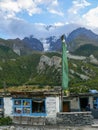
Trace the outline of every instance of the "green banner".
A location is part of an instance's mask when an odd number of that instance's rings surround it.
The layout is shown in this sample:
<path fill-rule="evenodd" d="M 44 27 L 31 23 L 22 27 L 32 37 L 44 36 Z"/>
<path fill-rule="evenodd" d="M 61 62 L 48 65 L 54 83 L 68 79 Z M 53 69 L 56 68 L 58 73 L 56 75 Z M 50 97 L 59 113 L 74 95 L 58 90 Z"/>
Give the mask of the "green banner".
<path fill-rule="evenodd" d="M 67 52 L 66 45 L 65 41 L 64 36 L 61 37 L 62 43 L 62 89 L 65 90 L 68 88 L 68 79 L 69 81 L 68 76 L 68 64 L 67 58 L 67 54 L 66 50 Z"/>

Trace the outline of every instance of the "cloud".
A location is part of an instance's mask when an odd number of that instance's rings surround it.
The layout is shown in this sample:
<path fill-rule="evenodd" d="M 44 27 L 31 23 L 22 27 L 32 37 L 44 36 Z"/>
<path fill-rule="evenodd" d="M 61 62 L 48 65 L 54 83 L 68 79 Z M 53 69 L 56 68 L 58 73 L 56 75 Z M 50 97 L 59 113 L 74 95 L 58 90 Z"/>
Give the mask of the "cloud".
<path fill-rule="evenodd" d="M 44 4 L 46 6 L 51 6 L 49 5 L 54 6 L 58 6 L 59 4 L 58 5 L 58 0 L 35 0 L 35 2 L 34 0 L 35 4 L 40 5 Z"/>
<path fill-rule="evenodd" d="M 10 19 L 6 21 L 3 17 L 2 20 L 0 22 L 0 33 L 1 31 L 3 35 L 4 34 L 7 38 L 13 38 L 20 37 L 21 38 L 27 35 L 28 35 L 32 34 L 32 30 L 30 25 L 27 23 L 21 20 L 17 19 Z"/>
<path fill-rule="evenodd" d="M 7 0 L 1 0 L 0 3 L 0 12 L 2 12 L 6 18 L 9 17 L 7 18 L 11 17 L 9 18 L 16 16 L 16 14 L 22 12 L 22 11 L 26 11 L 29 15 L 32 15 L 37 13 L 41 13 L 41 9 L 33 2 L 35 1 L 29 0 L 16 0 L 18 1 L 9 0 L 5 1 Z"/>
<path fill-rule="evenodd" d="M 61 16 L 64 14 L 59 10 L 56 9 L 59 8 L 58 0 L 0 0 L 0 31 L 2 34 L 0 33 L 1 36 L 3 34 L 7 37 L 21 37 L 21 38 L 27 35 L 28 35 L 32 34 L 32 30 L 34 30 L 36 34 L 37 33 L 43 31 L 43 34 L 47 34 L 49 33 L 45 30 L 43 28 L 44 25 L 38 25 L 27 22 L 26 21 L 22 19 L 21 14 L 23 15 L 28 14 L 30 16 L 32 16 L 31 18 L 33 18 L 34 13 L 35 14 L 40 14 L 44 12 L 45 14 L 46 12 L 44 11 L 50 12 L 50 14 L 55 14 Z M 17 16 L 20 15 L 20 18 Z"/>
<path fill-rule="evenodd" d="M 50 4 L 48 3 L 47 11 L 53 14 L 60 16 L 64 16 L 64 14 L 60 9 L 59 4 L 57 0 L 50 0 Z"/>
<path fill-rule="evenodd" d="M 59 15 L 60 16 L 64 16 L 64 15 L 61 11 L 57 10 L 51 9 L 48 8 L 48 11 L 53 14 Z"/>
<path fill-rule="evenodd" d="M 66 23 L 58 22 L 53 24 L 56 26 L 64 26 L 65 24 Z"/>
<path fill-rule="evenodd" d="M 78 12 L 79 11 L 84 8 L 91 5 L 90 3 L 85 0 L 73 0 L 73 2 L 71 3 L 73 3 L 72 7 L 68 10 L 68 12 L 73 14 L 77 14 Z"/>
<path fill-rule="evenodd" d="M 66 34 L 71 32 L 74 28 L 75 29 L 80 26 L 83 25 L 86 27 L 90 26 L 93 27 L 98 27 L 97 25 L 98 21 L 98 7 L 92 9 L 82 16 L 80 16 L 81 14 L 81 9 L 83 9 L 88 6 L 90 6 L 90 3 L 85 0 L 72 0 L 72 6 L 68 11 L 68 13 L 65 8 L 61 10 L 60 6 L 62 6 L 61 3 L 59 5 L 60 0 L 59 1 L 57 0 L 0 0 L 0 35 L 4 34 L 7 38 L 14 38 L 18 37 L 22 38 L 26 36 L 32 35 L 32 34 L 36 37 L 46 37 L 52 35 L 56 35 L 58 36 L 64 33 Z M 56 20 L 55 21 L 54 24 L 48 26 L 42 23 L 33 23 L 33 17 L 35 20 L 37 19 L 34 14 L 40 14 L 39 17 L 39 18 L 44 17 L 45 18 L 41 21 L 47 20 L 45 22 L 49 21 L 50 23 L 52 22 L 47 19 L 52 17 L 52 21 Z M 25 18 L 27 18 L 31 20 L 30 22 L 25 21 L 22 17 L 22 15 L 25 15 L 26 12 L 26 14 Z M 65 14 L 61 11 L 63 10 L 64 11 L 65 10 Z M 43 17 L 42 17 L 41 13 L 43 13 Z M 53 17 L 55 14 L 55 20 L 54 17 Z M 49 13 L 49 16 L 45 16 L 48 15 Z M 62 19 L 60 18 L 63 17 Z"/>
<path fill-rule="evenodd" d="M 49 32 L 45 29 L 45 25 L 38 24 L 34 24 L 27 22 L 20 17 L 19 19 L 18 14 L 25 14 L 25 13 L 29 15 L 29 16 L 33 16 L 33 14 L 37 14 L 47 10 L 47 12 L 49 11 L 50 13 L 58 15 L 62 15 L 62 12 L 56 9 L 59 8 L 58 0 L 0 0 L 0 35 L 3 35 L 7 37 L 8 38 L 13 38 L 18 37 L 22 38 L 29 35 L 33 34 L 32 30 L 33 32 L 33 29 L 36 36 L 39 35 L 44 36 L 48 35 Z M 48 10 L 49 9 L 51 10 Z M 1 33 L 2 31 L 2 34 Z"/>
<path fill-rule="evenodd" d="M 95 8 L 94 8 L 90 10 L 85 14 L 84 14 L 82 18 L 83 18 L 87 26 L 90 26 L 96 28 L 94 27 L 98 27 L 98 7 L 97 7 Z"/>
<path fill-rule="evenodd" d="M 1 0 L 0 3 L 0 12 L 2 12 L 6 18 L 9 18 L 16 17 L 17 14 L 25 11 L 28 15 L 32 16 L 34 14 L 39 14 L 46 10 L 47 8 L 47 12 L 48 11 L 53 14 L 62 15 L 64 14 L 59 10 L 56 9 L 59 8 L 58 0 L 14 0 L 16 1 L 12 0 L 6 0 L 8 1 L 4 0 Z"/>

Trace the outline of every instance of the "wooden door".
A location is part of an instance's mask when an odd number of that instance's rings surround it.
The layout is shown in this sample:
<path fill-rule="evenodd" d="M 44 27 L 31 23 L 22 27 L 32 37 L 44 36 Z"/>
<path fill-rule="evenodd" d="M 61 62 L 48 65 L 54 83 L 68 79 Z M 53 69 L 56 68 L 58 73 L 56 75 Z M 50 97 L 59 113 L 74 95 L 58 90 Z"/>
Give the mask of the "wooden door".
<path fill-rule="evenodd" d="M 70 102 L 68 101 L 64 102 L 63 103 L 63 112 L 70 112 Z"/>

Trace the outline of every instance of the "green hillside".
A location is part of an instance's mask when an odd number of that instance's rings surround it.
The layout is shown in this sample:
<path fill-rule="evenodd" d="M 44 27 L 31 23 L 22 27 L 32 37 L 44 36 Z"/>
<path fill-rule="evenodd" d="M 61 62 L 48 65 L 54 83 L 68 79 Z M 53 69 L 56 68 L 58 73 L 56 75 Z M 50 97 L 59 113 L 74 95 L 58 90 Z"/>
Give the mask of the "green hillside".
<path fill-rule="evenodd" d="M 48 74 L 44 74 L 42 75 L 37 73 L 37 68 L 40 58 L 40 56 L 44 54 L 45 53 L 35 53 L 33 54 L 28 56 L 20 57 L 15 60 L 11 60 L 3 62 L 0 62 L 0 78 L 1 76 L 0 81 L 0 86 L 1 88 L 4 81 L 5 81 L 8 87 L 9 86 L 28 84 L 37 84 L 41 85 L 48 84 L 55 84 L 55 78 L 54 80 L 55 74 L 52 80 L 50 76 L 50 82 L 49 79 L 49 75 L 53 74 L 51 70 L 53 69 L 51 68 L 47 69 L 44 71 Z M 52 57 L 52 55 L 55 53 L 51 54 L 47 53 L 46 55 Z M 57 55 L 59 55 L 58 53 Z"/>
<path fill-rule="evenodd" d="M 61 86 L 61 62 L 58 68 L 55 65 L 51 66 L 47 63 L 49 59 L 47 58 L 51 58 L 50 59 L 54 56 L 56 56 L 55 60 L 56 60 L 58 56 L 60 60 L 62 54 L 58 53 L 40 53 L 36 52 L 38 53 L 34 53 L 31 55 L 18 57 L 16 60 L 6 60 L 5 62 L 1 61 L 0 62 L 0 88 L 3 88 L 3 82 L 5 81 L 7 85 L 7 87 L 23 85 L 25 84 L 32 85 L 38 85 L 41 87 L 46 86 L 44 85 L 57 86 Z M 71 92 L 88 92 L 89 89 L 97 89 L 98 91 L 97 83 L 98 85 L 98 65 L 91 64 L 89 61 L 83 60 L 73 60 L 68 58 L 69 70 L 69 88 Z M 41 69 L 38 73 L 38 69 L 39 63 L 43 63 L 42 65 L 44 66 L 43 71 Z M 40 61 L 42 56 L 44 56 L 46 57 L 46 61 Z"/>
<path fill-rule="evenodd" d="M 90 63 L 86 60 L 80 61 L 75 60 L 71 60 L 70 63 L 71 65 L 69 65 L 69 69 L 70 67 L 73 71 L 74 70 L 75 73 L 73 75 L 70 73 L 69 72 L 70 77 L 69 88 L 71 92 L 79 93 L 80 92 L 87 92 L 91 89 L 95 89 L 98 90 L 98 68 L 97 70 L 98 66 L 98 65 L 93 65 L 95 64 Z M 72 65 L 74 65 L 78 66 L 76 67 Z M 84 75 L 84 79 L 83 77 Z M 77 74 L 78 73 L 80 74 Z M 85 77 L 86 76 L 88 77 Z"/>
<path fill-rule="evenodd" d="M 13 52 L 13 50 L 6 46 L 0 45 L 0 60 L 6 59 L 4 60 L 11 59 L 18 57 L 18 55 L 17 54 Z"/>
<path fill-rule="evenodd" d="M 96 57 L 98 57 L 98 46 L 96 46 L 89 44 L 85 44 L 87 45 L 82 45 L 77 49 L 73 52 L 73 54 L 78 55 L 79 55 L 82 56 L 80 55 L 85 56 L 90 56 L 92 54 Z"/>

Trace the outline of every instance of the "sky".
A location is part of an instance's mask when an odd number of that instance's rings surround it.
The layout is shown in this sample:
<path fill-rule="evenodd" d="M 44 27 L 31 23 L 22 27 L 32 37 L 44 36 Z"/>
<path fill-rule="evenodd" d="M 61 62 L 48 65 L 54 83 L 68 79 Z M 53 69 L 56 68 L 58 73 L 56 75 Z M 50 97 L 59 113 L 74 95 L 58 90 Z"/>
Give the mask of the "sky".
<path fill-rule="evenodd" d="M 55 35 L 58 36 L 64 33 L 67 35 L 73 30 L 79 27 L 84 27 L 88 29 L 90 29 L 97 34 L 98 34 L 98 0 L 0 0 L 0 38 L 9 39 L 17 38 L 17 37 L 22 39 L 23 38 L 26 36 L 28 36 L 32 35 L 35 37 L 42 38 L 47 37 L 51 35 Z"/>

